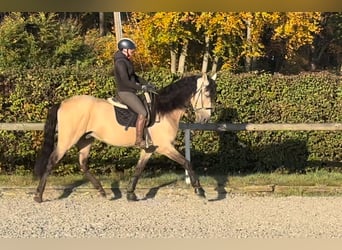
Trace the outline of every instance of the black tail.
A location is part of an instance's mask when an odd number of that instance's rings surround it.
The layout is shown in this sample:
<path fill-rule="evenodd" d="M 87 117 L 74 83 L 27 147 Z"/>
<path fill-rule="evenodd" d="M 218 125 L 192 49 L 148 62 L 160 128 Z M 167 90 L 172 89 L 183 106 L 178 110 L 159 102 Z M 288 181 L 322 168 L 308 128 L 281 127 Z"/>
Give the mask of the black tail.
<path fill-rule="evenodd" d="M 57 122 L 57 112 L 60 106 L 60 104 L 55 104 L 49 109 L 47 117 L 46 122 L 44 126 L 44 139 L 43 144 L 40 155 L 37 159 L 34 168 L 34 172 L 37 177 L 41 178 L 45 171 L 47 166 L 48 160 L 52 152 L 53 152 L 55 139 L 55 133 Z"/>

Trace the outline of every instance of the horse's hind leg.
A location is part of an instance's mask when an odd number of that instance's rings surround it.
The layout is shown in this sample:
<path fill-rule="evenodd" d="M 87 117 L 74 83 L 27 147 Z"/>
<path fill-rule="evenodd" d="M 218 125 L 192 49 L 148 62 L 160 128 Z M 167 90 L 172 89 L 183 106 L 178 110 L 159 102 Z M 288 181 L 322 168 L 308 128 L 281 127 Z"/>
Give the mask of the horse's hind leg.
<path fill-rule="evenodd" d="M 172 146 L 171 147 L 165 148 L 158 148 L 157 151 L 158 153 L 162 154 L 182 165 L 184 169 L 188 172 L 190 179 L 191 184 L 194 188 L 195 192 L 199 197 L 204 198 L 205 198 L 205 192 L 203 188 L 201 187 L 199 179 L 193 170 L 192 165 L 186 158 L 182 155 Z"/>
<path fill-rule="evenodd" d="M 79 161 L 81 170 L 87 178 L 99 192 L 101 196 L 106 197 L 106 193 L 101 184 L 89 170 L 88 165 L 87 167 L 88 158 L 91 146 L 91 144 L 94 140 L 94 138 L 92 137 L 88 138 L 84 136 L 78 141 L 77 146 L 79 150 Z"/>
<path fill-rule="evenodd" d="M 152 154 L 152 152 L 146 152 L 145 150 L 141 150 L 140 155 L 140 157 L 136 167 L 134 175 L 130 181 L 127 188 L 127 195 L 126 197 L 128 201 L 138 201 L 138 199 L 135 193 L 135 189 L 139 179 L 148 161 Z"/>
<path fill-rule="evenodd" d="M 51 172 L 53 167 L 55 166 L 64 155 L 66 151 L 61 152 L 60 150 L 56 149 L 51 153 L 51 154 L 49 157 L 47 166 L 45 171 L 40 179 L 39 184 L 37 188 L 36 193 L 34 199 L 35 201 L 40 203 L 43 201 L 42 197 L 45 189 L 47 178 Z"/>

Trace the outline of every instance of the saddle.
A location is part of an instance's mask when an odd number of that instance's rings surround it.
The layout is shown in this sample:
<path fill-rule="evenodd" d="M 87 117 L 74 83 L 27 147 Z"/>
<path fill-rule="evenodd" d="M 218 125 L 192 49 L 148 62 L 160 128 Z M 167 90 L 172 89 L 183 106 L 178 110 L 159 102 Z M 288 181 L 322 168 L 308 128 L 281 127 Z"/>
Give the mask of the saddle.
<path fill-rule="evenodd" d="M 131 110 L 128 106 L 124 104 L 118 96 L 114 96 L 116 97 L 106 99 L 108 102 L 113 105 L 117 121 L 120 125 L 124 126 L 126 131 L 129 127 L 135 127 L 138 114 Z M 138 96 L 141 100 L 147 112 L 147 118 L 145 127 L 149 127 L 153 125 L 155 122 L 156 117 L 155 106 L 155 96 L 156 94 L 152 92 L 143 92 L 143 93 L 138 95 Z"/>

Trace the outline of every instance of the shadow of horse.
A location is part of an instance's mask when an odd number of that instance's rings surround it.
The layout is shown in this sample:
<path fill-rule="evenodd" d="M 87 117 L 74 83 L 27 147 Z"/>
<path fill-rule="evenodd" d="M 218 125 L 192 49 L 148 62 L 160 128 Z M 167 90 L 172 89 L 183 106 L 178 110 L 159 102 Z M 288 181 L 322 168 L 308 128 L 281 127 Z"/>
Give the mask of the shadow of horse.
<path fill-rule="evenodd" d="M 142 200 L 146 200 L 155 198 L 155 197 L 157 194 L 160 188 L 162 188 L 168 186 L 172 184 L 174 184 L 178 181 L 176 180 L 172 180 L 174 181 L 170 181 L 162 184 L 156 187 L 150 188 L 150 189 L 147 194 L 146 194 L 144 198 L 140 199 Z"/>
<path fill-rule="evenodd" d="M 113 194 L 113 198 L 110 199 L 112 200 L 117 200 L 122 198 L 122 193 L 119 187 L 119 181 L 115 181 L 111 183 L 111 190 Z"/>
<path fill-rule="evenodd" d="M 149 189 L 149 190 L 141 200 L 146 200 L 155 198 L 160 188 L 162 188 L 176 183 L 177 181 L 178 180 L 174 180 L 162 184 L 156 187 L 153 187 Z M 118 182 L 114 182 L 113 184 L 112 182 L 112 186 L 111 190 L 113 194 L 113 198 L 110 200 L 116 200 L 121 199 L 123 195 L 121 190 L 118 186 L 119 183 Z"/>
<path fill-rule="evenodd" d="M 82 179 L 83 180 L 79 180 L 75 181 L 72 183 L 68 185 L 64 188 L 63 189 L 63 193 L 57 198 L 59 199 L 63 199 L 67 198 L 73 193 L 74 189 L 88 182 L 88 180 Z"/>
<path fill-rule="evenodd" d="M 192 161 L 198 173 L 203 175 L 212 177 L 216 182 L 215 192 L 217 192 L 217 197 L 207 201 L 218 201 L 226 198 L 228 194 L 226 188 L 229 183 L 229 176 L 242 176 L 254 173 L 270 173 L 276 171 L 281 171 L 285 173 L 302 173 L 308 163 L 308 157 L 307 140 L 302 138 L 285 138 L 280 134 L 274 134 L 279 139 L 270 138 L 270 143 L 264 142 L 259 146 L 252 141 L 244 140 L 244 136 L 239 135 L 237 131 L 216 131 L 219 143 L 217 153 L 207 154 L 200 151 L 192 150 Z M 230 123 L 235 122 L 239 122 L 238 115 L 236 109 L 222 109 L 216 122 L 226 122 Z M 208 158 L 210 159 L 210 163 L 206 163 Z M 256 136 L 263 136 L 261 133 Z"/>

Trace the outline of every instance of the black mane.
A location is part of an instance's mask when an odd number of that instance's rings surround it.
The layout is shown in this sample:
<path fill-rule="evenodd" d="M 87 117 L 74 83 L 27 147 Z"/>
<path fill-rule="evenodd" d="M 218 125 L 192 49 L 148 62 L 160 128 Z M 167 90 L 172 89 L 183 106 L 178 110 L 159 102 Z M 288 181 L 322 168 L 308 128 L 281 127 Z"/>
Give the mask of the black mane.
<path fill-rule="evenodd" d="M 196 92 L 197 88 L 197 80 L 202 76 L 189 76 L 178 80 L 163 88 L 159 91 L 156 100 L 156 112 L 160 114 L 160 115 L 164 115 L 174 110 L 179 109 L 183 109 L 189 105 L 190 100 L 192 96 Z M 208 77 L 208 79 L 210 82 L 209 89 L 212 94 L 213 84 L 213 80 Z"/>

